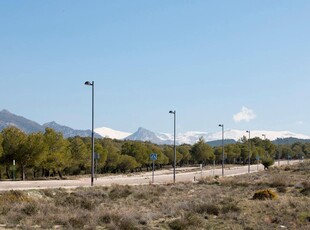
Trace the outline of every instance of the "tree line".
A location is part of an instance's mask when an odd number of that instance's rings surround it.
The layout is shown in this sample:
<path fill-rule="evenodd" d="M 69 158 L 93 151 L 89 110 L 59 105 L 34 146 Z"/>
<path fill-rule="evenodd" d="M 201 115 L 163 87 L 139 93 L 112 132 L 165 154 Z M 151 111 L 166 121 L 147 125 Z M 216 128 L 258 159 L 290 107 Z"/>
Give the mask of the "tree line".
<path fill-rule="evenodd" d="M 27 134 L 15 127 L 9 127 L 2 130 L 0 134 L 0 180 L 17 178 L 22 180 L 39 178 L 56 177 L 64 178 L 62 176 L 89 174 L 91 171 L 91 137 L 80 137 L 64 138 L 62 133 L 56 132 L 50 128 L 46 128 L 44 133 L 39 132 L 37 133 Z M 147 170 L 151 170 L 152 164 L 150 157 L 150 153 L 156 153 L 158 157 L 155 163 L 157 168 L 161 168 L 169 165 L 173 166 L 174 156 L 174 150 L 172 145 L 158 145 L 148 142 L 144 142 L 124 140 L 114 140 L 107 138 L 99 138 L 95 140 L 95 147 L 96 158 L 95 165 L 97 173 L 122 173 Z M 224 146 L 225 158 L 225 164 L 248 164 L 249 149 L 251 149 L 250 154 L 251 163 L 255 163 L 258 160 L 275 159 L 279 158 L 284 159 L 291 158 L 293 159 L 310 156 L 310 143 L 295 143 L 291 145 L 275 145 L 269 140 L 263 140 L 257 137 L 250 139 L 244 137 L 234 144 L 228 144 Z M 206 143 L 202 137 L 198 142 L 192 145 L 185 144 L 177 146 L 176 153 L 176 161 L 177 167 L 181 167 L 185 165 L 204 164 L 222 164 L 222 147 L 212 147 Z"/>

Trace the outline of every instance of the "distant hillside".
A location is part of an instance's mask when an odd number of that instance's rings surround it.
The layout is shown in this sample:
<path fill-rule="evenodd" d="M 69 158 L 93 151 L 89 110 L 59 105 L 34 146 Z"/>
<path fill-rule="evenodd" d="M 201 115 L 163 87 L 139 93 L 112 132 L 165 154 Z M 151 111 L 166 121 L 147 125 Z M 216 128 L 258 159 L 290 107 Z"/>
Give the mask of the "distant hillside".
<path fill-rule="evenodd" d="M 44 131 L 44 127 L 39 124 L 35 122 L 25 118 L 21 116 L 16 115 L 6 110 L 2 110 L 1 112 L 0 110 L 0 130 L 1 130 L 7 127 L 12 126 L 16 127 L 21 130 L 25 132 L 25 133 L 42 132 Z"/>
<path fill-rule="evenodd" d="M 54 122 L 51 122 L 43 124 L 43 127 L 46 128 L 46 127 L 54 129 L 56 132 L 60 132 L 64 135 L 63 136 L 67 138 L 70 137 L 78 136 L 83 137 L 90 137 L 92 134 L 91 130 L 76 130 L 71 128 L 67 126 L 60 125 L 53 121 Z M 95 137 L 97 138 L 101 138 L 101 136 L 99 134 L 95 133 Z"/>
<path fill-rule="evenodd" d="M 217 140 L 213 141 L 205 142 L 208 144 L 212 147 L 222 146 L 222 140 Z M 234 144 L 237 142 L 233 139 L 225 139 L 224 141 L 224 145 L 230 144 Z"/>
<path fill-rule="evenodd" d="M 290 137 L 288 138 L 277 138 L 276 140 L 272 141 L 274 144 L 279 145 L 283 145 L 288 144 L 290 145 L 298 142 L 303 143 L 310 143 L 310 139 L 302 139 Z"/>
<path fill-rule="evenodd" d="M 21 116 L 16 115 L 6 110 L 2 110 L 1 112 L 0 110 L 0 131 L 7 127 L 13 126 L 19 129 L 28 134 L 30 133 L 39 132 L 44 132 L 45 128 L 48 127 L 53 129 L 57 132 L 61 132 L 66 138 L 69 137 L 79 136 L 84 137 L 91 136 L 91 130 L 76 130 L 69 127 L 60 125 L 55 122 L 50 122 L 43 125 L 41 125 L 35 122 Z M 95 137 L 97 138 L 101 138 L 101 136 L 100 135 L 95 133 Z"/>

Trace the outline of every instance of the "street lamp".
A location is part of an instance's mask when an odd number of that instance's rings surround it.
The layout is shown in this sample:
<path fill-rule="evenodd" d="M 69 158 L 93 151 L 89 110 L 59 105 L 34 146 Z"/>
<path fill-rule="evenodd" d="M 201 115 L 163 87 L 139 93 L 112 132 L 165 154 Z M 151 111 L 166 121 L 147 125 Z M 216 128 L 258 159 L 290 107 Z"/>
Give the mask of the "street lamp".
<path fill-rule="evenodd" d="M 91 186 L 93 186 L 94 180 L 94 81 L 91 82 L 87 81 L 86 80 L 85 85 L 92 86 L 92 144 L 91 161 Z"/>
<path fill-rule="evenodd" d="M 176 113 L 175 109 L 174 111 L 170 110 L 172 111 L 169 111 L 169 113 L 174 115 L 174 170 L 173 181 L 175 184 L 176 172 Z"/>
<path fill-rule="evenodd" d="M 250 173 L 250 161 L 251 149 L 250 134 L 250 130 L 245 131 L 248 133 L 249 133 L 249 141 L 248 139 L 249 143 L 249 148 L 248 163 L 248 173 Z"/>
<path fill-rule="evenodd" d="M 224 159 L 225 161 L 224 154 L 224 124 L 219 124 L 219 127 L 222 127 L 222 176 L 224 176 Z"/>

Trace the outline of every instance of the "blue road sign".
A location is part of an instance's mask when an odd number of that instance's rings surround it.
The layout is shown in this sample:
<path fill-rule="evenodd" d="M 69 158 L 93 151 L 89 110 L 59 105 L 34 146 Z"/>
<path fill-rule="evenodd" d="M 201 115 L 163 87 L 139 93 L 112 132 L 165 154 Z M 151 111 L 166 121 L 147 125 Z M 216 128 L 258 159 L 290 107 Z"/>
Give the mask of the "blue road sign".
<path fill-rule="evenodd" d="M 157 154 L 155 153 L 151 153 L 150 155 L 150 159 L 154 161 L 155 160 L 157 160 Z"/>

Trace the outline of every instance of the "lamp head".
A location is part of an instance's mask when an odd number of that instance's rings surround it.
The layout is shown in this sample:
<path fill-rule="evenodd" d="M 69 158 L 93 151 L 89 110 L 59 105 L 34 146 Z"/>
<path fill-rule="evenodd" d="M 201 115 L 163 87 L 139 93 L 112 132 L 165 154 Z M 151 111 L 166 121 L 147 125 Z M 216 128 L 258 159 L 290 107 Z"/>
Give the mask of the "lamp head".
<path fill-rule="evenodd" d="M 92 86 L 92 83 L 88 81 L 87 81 L 83 84 Z"/>
<path fill-rule="evenodd" d="M 175 111 L 171 111 L 173 110 L 169 111 L 169 113 L 174 114 L 175 114 Z"/>
<path fill-rule="evenodd" d="M 223 124 L 219 124 L 219 127 L 223 127 Z"/>

